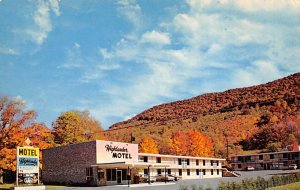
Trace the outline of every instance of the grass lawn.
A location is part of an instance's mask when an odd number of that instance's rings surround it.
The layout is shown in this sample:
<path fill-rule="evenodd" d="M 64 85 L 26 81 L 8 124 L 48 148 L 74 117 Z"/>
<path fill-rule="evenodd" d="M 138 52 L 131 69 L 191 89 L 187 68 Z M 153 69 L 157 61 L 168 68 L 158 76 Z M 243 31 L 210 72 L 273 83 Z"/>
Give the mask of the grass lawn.
<path fill-rule="evenodd" d="M 270 188 L 266 189 L 269 190 L 299 190 L 300 188 L 300 182 L 295 182 L 297 183 L 293 183 L 281 186 Z"/>
<path fill-rule="evenodd" d="M 1 186 L 0 184 L 0 189 L 9 189 L 9 188 L 14 186 L 14 184 L 2 184 Z M 66 186 L 60 186 L 48 185 L 47 184 L 46 189 L 49 189 L 62 188 Z"/>
<path fill-rule="evenodd" d="M 9 189 L 9 188 L 14 186 L 14 184 L 0 184 L 0 189 Z"/>

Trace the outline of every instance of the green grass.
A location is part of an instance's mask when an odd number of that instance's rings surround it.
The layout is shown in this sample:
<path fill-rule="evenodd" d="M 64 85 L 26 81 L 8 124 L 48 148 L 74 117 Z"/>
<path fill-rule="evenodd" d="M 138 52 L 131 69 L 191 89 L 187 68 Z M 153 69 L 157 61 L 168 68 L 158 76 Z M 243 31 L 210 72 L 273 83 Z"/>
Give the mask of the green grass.
<path fill-rule="evenodd" d="M 293 183 L 281 186 L 270 188 L 266 189 L 269 190 L 299 190 L 300 188 L 300 182 L 295 182 L 297 183 Z"/>
<path fill-rule="evenodd" d="M 0 184 L 0 188 L 5 189 L 9 189 L 9 188 L 14 186 L 14 184 Z"/>
<path fill-rule="evenodd" d="M 1 184 L 0 187 L 0 189 L 9 189 L 9 188 L 14 186 L 14 184 Z M 46 185 L 46 189 L 51 189 L 62 188 L 66 186 L 60 186 L 50 185 Z"/>

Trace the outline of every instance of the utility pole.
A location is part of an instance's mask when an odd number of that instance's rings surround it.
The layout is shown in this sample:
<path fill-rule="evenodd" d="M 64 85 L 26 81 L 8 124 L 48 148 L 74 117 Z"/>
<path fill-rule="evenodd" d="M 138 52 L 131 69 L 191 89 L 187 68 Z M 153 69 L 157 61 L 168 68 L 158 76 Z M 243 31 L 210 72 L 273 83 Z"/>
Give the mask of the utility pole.
<path fill-rule="evenodd" d="M 134 140 L 135 142 L 135 137 L 134 137 L 132 132 L 131 131 L 131 135 L 130 139 L 131 137 L 130 141 L 132 144 Z"/>
<path fill-rule="evenodd" d="M 229 149 L 228 138 L 226 136 L 226 140 L 227 146 L 226 144 L 227 148 L 226 146 L 227 150 L 227 163 L 229 160 Z"/>

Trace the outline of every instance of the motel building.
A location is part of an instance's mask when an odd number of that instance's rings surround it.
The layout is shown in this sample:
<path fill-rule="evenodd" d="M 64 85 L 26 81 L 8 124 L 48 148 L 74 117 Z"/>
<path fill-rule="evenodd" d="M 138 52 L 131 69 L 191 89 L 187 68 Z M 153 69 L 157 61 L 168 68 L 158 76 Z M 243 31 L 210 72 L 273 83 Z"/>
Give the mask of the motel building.
<path fill-rule="evenodd" d="M 235 170 L 247 170 L 247 167 L 252 167 L 256 170 L 288 169 L 293 169 L 293 167 L 297 166 L 298 170 L 300 166 L 300 151 L 283 151 L 281 152 L 273 152 L 256 154 L 238 155 L 231 157 L 230 163 L 232 168 Z"/>
<path fill-rule="evenodd" d="M 134 144 L 108 141 L 98 140 L 87 142 L 51 148 L 43 150 L 43 159 L 42 180 L 44 184 L 65 184 L 82 185 L 99 186 L 123 184 L 129 184 L 162 180 L 160 181 L 179 179 L 191 179 L 214 178 L 222 177 L 222 163 L 225 159 L 199 157 L 166 155 L 142 153 L 138 153 L 138 145 Z"/>

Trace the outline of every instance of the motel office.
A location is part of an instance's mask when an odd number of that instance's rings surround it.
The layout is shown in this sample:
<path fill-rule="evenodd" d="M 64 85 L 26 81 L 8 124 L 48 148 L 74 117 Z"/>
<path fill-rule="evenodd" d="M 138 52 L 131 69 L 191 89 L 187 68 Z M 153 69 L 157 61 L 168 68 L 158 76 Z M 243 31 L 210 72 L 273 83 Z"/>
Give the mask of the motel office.
<path fill-rule="evenodd" d="M 97 140 L 95 141 L 87 142 L 51 148 L 43 150 L 43 164 L 42 179 L 45 184 L 86 184 L 94 186 L 99 186 L 121 184 L 133 183 L 136 182 L 136 176 L 148 176 L 155 177 L 159 175 L 169 175 L 178 176 L 183 179 L 190 179 L 213 178 L 222 177 L 222 162 L 226 160 L 224 159 L 184 156 L 165 155 L 142 153 L 138 153 L 138 144 L 123 143 L 108 141 Z"/>

